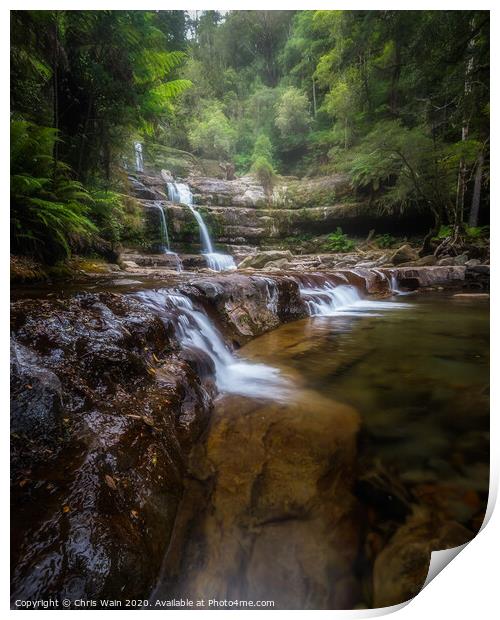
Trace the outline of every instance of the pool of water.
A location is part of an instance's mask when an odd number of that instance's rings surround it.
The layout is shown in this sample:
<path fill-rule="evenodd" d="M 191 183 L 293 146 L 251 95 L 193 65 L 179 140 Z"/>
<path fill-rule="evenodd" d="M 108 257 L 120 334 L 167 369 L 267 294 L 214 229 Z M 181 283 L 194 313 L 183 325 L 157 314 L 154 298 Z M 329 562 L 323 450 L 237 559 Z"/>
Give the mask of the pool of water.
<path fill-rule="evenodd" d="M 419 470 L 422 477 L 435 478 L 452 477 L 483 490 L 487 490 L 488 480 L 487 475 L 482 476 L 482 483 L 472 475 L 471 467 L 488 468 L 489 392 L 489 303 L 456 300 L 452 297 L 422 295 L 404 297 L 406 306 L 383 311 L 374 317 L 361 313 L 356 317 L 348 316 L 318 317 L 286 325 L 272 333 L 250 343 L 243 351 L 245 355 L 295 369 L 306 386 L 336 400 L 354 406 L 359 412 L 371 451 L 409 477 L 412 470 Z M 478 440 L 477 434 L 484 434 L 484 449 L 477 454 L 472 449 L 471 433 Z"/>
<path fill-rule="evenodd" d="M 417 544 L 423 526 L 436 533 L 453 525 L 468 539 L 479 529 L 487 502 L 489 478 L 489 303 L 422 294 L 385 301 L 377 307 L 366 303 L 329 317 L 319 316 L 285 325 L 249 343 L 238 352 L 241 357 L 276 367 L 290 386 L 288 403 L 263 390 L 260 399 L 227 394 L 218 399 L 207 434 L 192 455 L 187 489 L 171 548 L 154 598 L 174 593 L 192 598 L 244 600 L 273 600 L 278 608 L 338 608 L 371 607 L 377 604 L 376 572 L 385 571 L 383 550 L 417 517 L 420 521 L 414 537 Z M 413 579 L 424 581 L 426 571 Z M 397 583 L 393 602 L 399 602 Z M 183 540 L 182 549 L 176 547 L 175 540 Z M 391 556 L 392 567 L 399 558 Z"/>

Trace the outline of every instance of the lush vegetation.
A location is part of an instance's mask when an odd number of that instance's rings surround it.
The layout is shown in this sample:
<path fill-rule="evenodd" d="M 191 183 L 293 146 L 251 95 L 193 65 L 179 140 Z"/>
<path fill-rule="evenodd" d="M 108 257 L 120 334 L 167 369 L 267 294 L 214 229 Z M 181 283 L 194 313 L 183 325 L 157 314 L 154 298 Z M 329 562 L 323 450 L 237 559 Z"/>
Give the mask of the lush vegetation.
<path fill-rule="evenodd" d="M 12 248 L 14 252 L 31 254 L 51 263 L 68 254 L 72 250 L 110 249 L 128 229 L 127 208 L 120 196 L 122 156 L 133 138 L 156 133 L 167 115 L 172 113 L 172 100 L 191 84 L 174 72 L 186 58 L 185 53 L 176 49 L 184 44 L 184 16 L 182 12 L 110 11 L 13 11 L 11 15 L 11 138 Z"/>
<path fill-rule="evenodd" d="M 370 198 L 373 208 L 393 212 L 410 208 L 432 214 L 434 225 L 424 241 L 424 252 L 445 225 L 452 241 L 483 222 L 489 197 L 489 14 L 485 11 L 231 11 L 224 14 L 214 11 L 13 11 L 12 20 L 13 250 L 53 259 L 80 245 L 92 245 L 96 235 L 113 244 L 133 232 L 123 219 L 126 211 L 120 207 L 121 167 L 134 139 L 144 141 L 148 152 L 189 153 L 198 158 L 234 163 L 238 174 L 254 172 L 269 192 L 279 174 L 310 175 L 346 172 L 356 191 Z"/>

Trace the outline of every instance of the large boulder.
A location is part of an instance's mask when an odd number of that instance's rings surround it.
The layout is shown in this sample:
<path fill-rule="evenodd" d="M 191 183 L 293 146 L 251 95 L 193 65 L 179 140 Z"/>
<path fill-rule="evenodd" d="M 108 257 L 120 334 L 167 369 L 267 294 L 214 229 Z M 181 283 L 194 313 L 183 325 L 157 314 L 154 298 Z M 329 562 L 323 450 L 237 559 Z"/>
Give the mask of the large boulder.
<path fill-rule="evenodd" d="M 12 597 L 33 600 L 45 597 L 57 599 L 144 597 L 156 580 L 183 491 L 182 476 L 185 457 L 206 422 L 210 404 L 211 383 L 200 384 L 199 375 L 188 362 L 174 355 L 177 346 L 167 319 L 163 321 L 140 303 L 126 296 L 104 293 L 61 300 L 19 300 L 12 305 L 13 350 L 12 355 L 12 480 L 11 503 L 16 518 L 12 528 Z"/>
<path fill-rule="evenodd" d="M 418 260 L 419 256 L 417 251 L 408 244 L 405 244 L 396 250 L 391 257 L 390 260 L 391 264 L 397 265 Z"/>
<path fill-rule="evenodd" d="M 272 251 L 264 251 L 248 256 L 239 263 L 238 268 L 244 269 L 246 268 L 263 269 L 268 263 L 284 259 L 290 261 L 293 257 L 292 253 L 289 251 L 270 250 Z"/>
<path fill-rule="evenodd" d="M 224 332 L 229 340 L 235 343 L 242 344 L 252 337 L 260 335 L 284 323 L 305 317 L 308 313 L 305 304 L 300 294 L 297 282 L 290 278 L 274 276 L 273 278 L 258 275 L 250 276 L 236 273 L 195 280 L 192 284 L 180 286 L 180 290 L 205 308 L 210 316 L 217 316 L 220 329 Z"/>

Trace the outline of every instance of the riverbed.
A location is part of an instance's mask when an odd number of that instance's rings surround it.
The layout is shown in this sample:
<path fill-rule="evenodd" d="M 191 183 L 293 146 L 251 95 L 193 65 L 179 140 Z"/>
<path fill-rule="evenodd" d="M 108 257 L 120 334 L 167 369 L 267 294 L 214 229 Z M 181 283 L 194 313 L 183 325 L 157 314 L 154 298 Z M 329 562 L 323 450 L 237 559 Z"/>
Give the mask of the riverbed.
<path fill-rule="evenodd" d="M 329 316 L 316 316 L 286 324 L 242 347 L 237 356 L 275 368 L 287 386 L 288 396 L 275 392 L 272 382 L 253 397 L 231 394 L 219 396 L 208 429 L 191 454 L 188 480 L 161 578 L 151 600 L 174 594 L 190 598 L 241 601 L 271 600 L 276 608 L 362 608 L 395 604 L 415 595 L 425 579 L 430 550 L 455 546 L 471 539 L 480 526 L 487 502 L 489 478 L 488 355 L 488 302 L 464 300 L 444 294 L 397 295 L 387 300 L 364 302 L 341 308 Z"/>

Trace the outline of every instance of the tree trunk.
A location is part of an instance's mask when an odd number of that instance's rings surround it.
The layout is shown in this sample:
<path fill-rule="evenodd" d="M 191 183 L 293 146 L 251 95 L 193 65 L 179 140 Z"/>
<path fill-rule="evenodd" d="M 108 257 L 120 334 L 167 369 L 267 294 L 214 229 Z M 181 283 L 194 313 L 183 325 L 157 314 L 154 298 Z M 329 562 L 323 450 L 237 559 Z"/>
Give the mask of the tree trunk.
<path fill-rule="evenodd" d="M 53 78 L 52 82 L 53 90 L 53 125 L 57 132 L 59 128 L 58 89 L 59 89 L 58 78 L 58 64 L 59 42 L 58 19 L 57 10 L 54 16 L 54 32 L 53 55 Z M 59 153 L 59 145 L 58 136 L 56 136 L 53 147 L 53 175 L 55 180 L 57 172 Z"/>
<path fill-rule="evenodd" d="M 469 125 L 472 106 L 472 75 L 474 68 L 474 58 L 475 38 L 472 37 L 468 46 L 468 51 L 469 57 L 465 64 L 464 91 L 462 117 L 462 130 L 461 141 L 467 141 L 469 134 Z M 454 222 L 454 234 L 457 238 L 463 227 L 464 207 L 467 182 L 467 169 L 463 157 L 460 161 L 457 183 L 457 187 Z M 471 21 L 471 30 L 474 30 L 474 20 Z"/>
<path fill-rule="evenodd" d="M 423 241 L 421 249 L 419 251 L 419 256 L 423 257 L 424 256 L 431 253 L 432 248 L 431 243 L 432 239 L 438 234 L 441 227 L 442 218 L 441 215 L 441 211 L 433 209 L 434 220 L 434 224 L 425 237 Z"/>
<path fill-rule="evenodd" d="M 317 109 L 316 97 L 316 93 L 315 80 L 313 76 L 312 81 L 312 85 L 313 105 L 313 116 L 316 117 Z"/>
<path fill-rule="evenodd" d="M 474 179 L 474 185 L 472 202 L 471 209 L 469 217 L 469 227 L 477 227 L 478 223 L 478 218 L 480 202 L 482 181 L 482 175 L 484 160 L 484 154 L 480 153 L 478 157 Z"/>
<path fill-rule="evenodd" d="M 390 104 L 391 113 L 396 116 L 398 112 L 399 96 L 399 83 L 401 72 L 401 50 L 400 43 L 396 40 L 395 47 L 395 51 L 394 66 L 391 79 Z"/>

